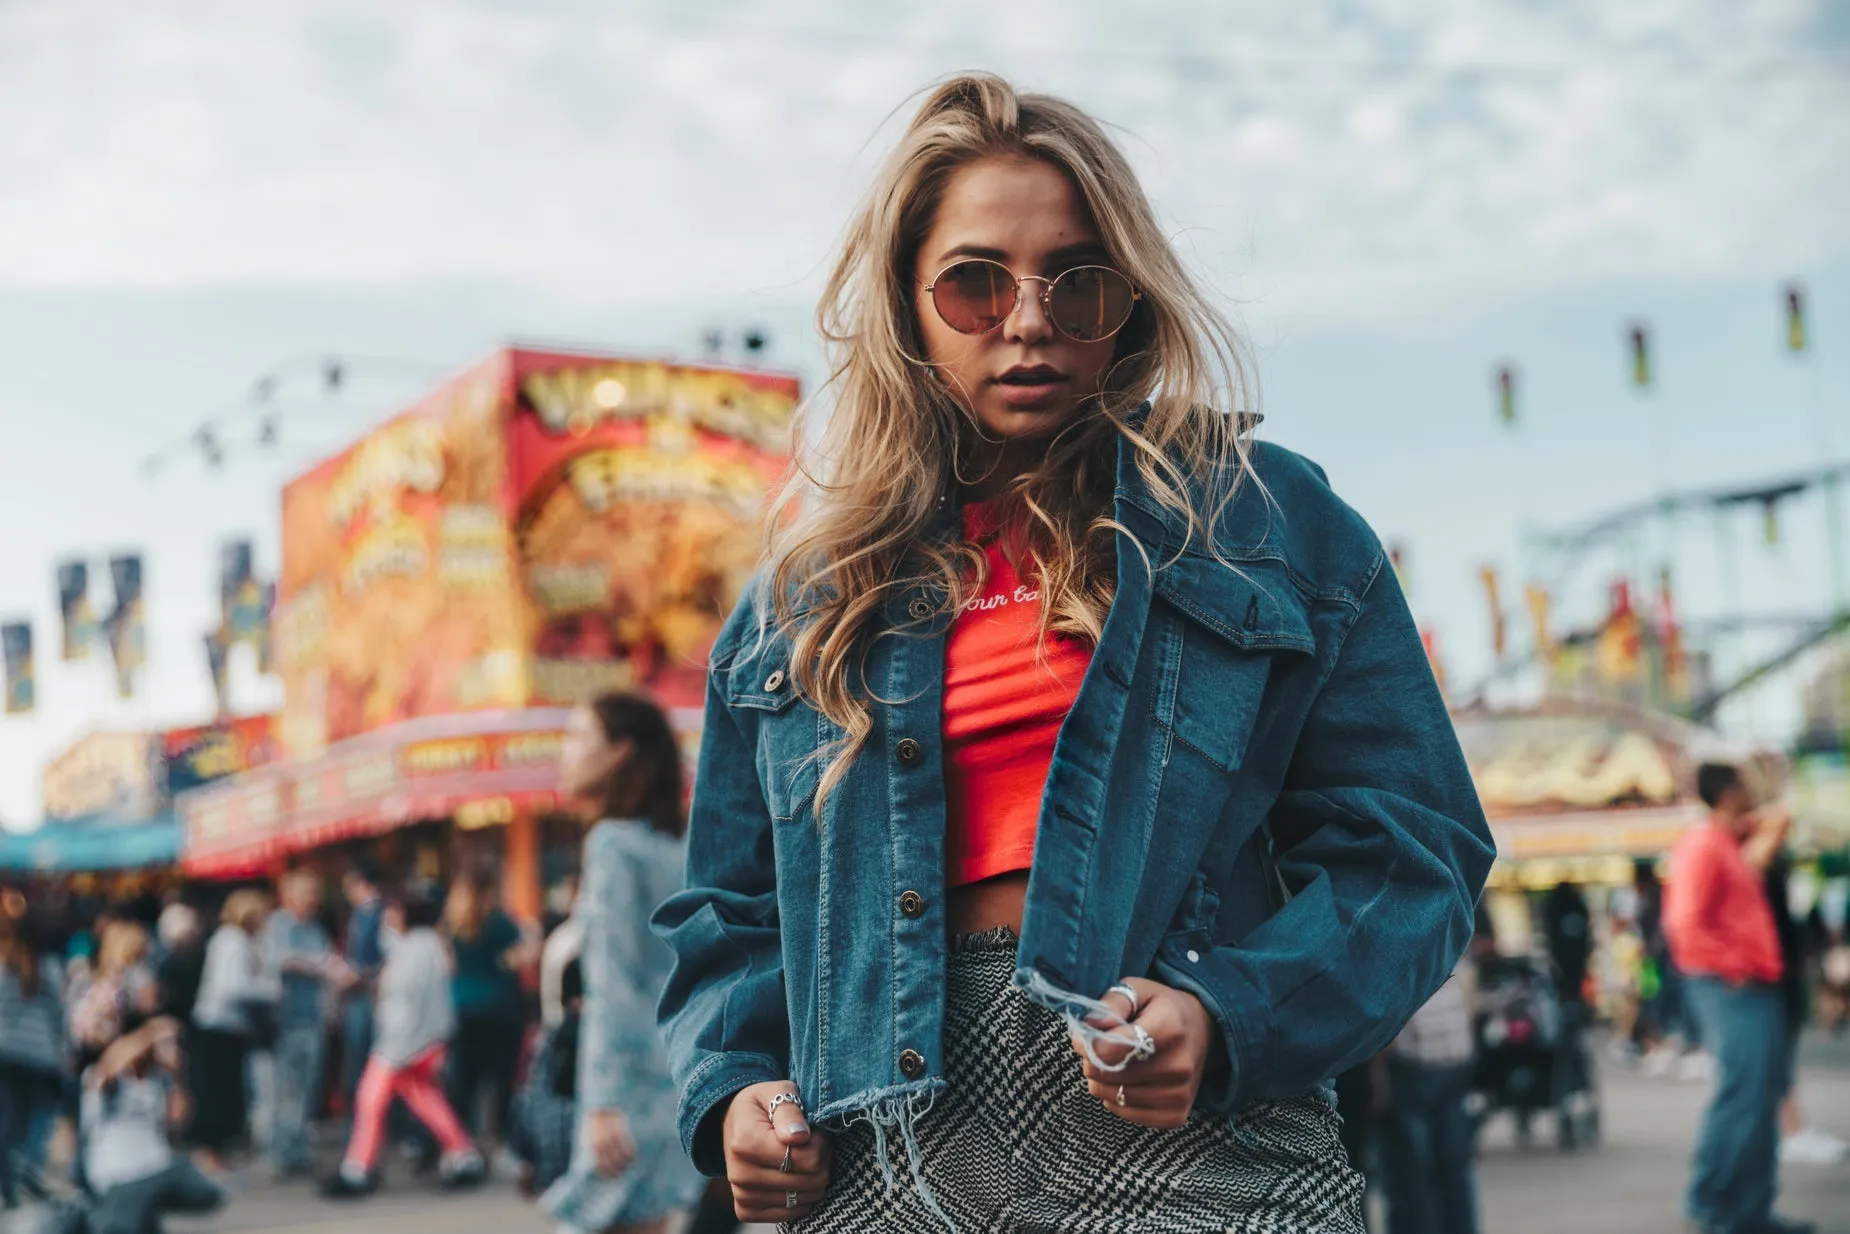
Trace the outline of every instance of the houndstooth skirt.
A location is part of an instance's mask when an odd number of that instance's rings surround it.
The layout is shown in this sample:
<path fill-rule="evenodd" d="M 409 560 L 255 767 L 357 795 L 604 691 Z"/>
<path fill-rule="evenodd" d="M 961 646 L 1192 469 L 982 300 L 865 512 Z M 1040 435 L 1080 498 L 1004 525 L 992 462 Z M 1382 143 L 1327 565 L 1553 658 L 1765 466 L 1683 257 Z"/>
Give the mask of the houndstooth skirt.
<path fill-rule="evenodd" d="M 1322 1093 L 1250 1106 L 1230 1121 L 1197 1114 L 1181 1129 L 1158 1131 L 1123 1121 L 1089 1096 L 1062 1020 L 1012 987 L 1016 939 L 1002 931 L 955 940 L 949 964 L 947 998 L 948 1089 L 916 1123 L 924 1183 L 957 1230 L 972 1234 L 1043 1231 L 1065 1234 L 1182 1234 L 1193 1230 L 1252 1234 L 1362 1234 L 1363 1179 L 1346 1161 L 1334 1104 Z M 947 1222 L 932 1211 L 909 1174 L 904 1146 L 892 1144 L 896 1181 L 890 1188 L 879 1166 L 872 1130 L 857 1124 L 835 1134 L 830 1190 L 809 1218 L 780 1227 L 788 1234 L 943 1231 Z"/>

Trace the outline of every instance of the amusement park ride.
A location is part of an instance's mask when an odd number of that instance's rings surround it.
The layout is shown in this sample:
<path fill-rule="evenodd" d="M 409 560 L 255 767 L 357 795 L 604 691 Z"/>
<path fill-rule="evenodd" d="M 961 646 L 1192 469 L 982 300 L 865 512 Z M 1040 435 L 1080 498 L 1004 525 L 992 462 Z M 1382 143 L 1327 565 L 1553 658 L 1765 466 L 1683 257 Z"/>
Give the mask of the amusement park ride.
<path fill-rule="evenodd" d="M 1850 461 L 1832 461 L 1821 382 L 1814 385 L 1812 462 L 1791 472 L 1708 488 L 1675 488 L 1660 476 L 1656 495 L 1619 506 L 1593 519 L 1522 535 L 1524 633 L 1514 638 L 1494 565 L 1480 571 L 1491 619 L 1494 666 L 1478 680 L 1448 691 L 1457 728 L 1499 847 L 1493 886 L 1513 896 L 1564 881 L 1613 887 L 1630 885 L 1638 867 L 1660 863 L 1680 832 L 1706 814 L 1693 792 L 1696 766 L 1713 758 L 1737 762 L 1771 799 L 1783 799 L 1795 817 L 1794 849 L 1821 870 L 1843 872 L 1850 832 L 1850 578 L 1846 574 L 1842 496 L 1850 477 Z M 1630 328 L 1634 383 L 1649 387 L 1648 330 Z M 1800 291 L 1788 289 L 1788 348 L 1806 351 Z M 1769 560 L 1746 561 L 1737 542 L 1747 523 L 1757 523 Z M 1505 424 L 1515 425 L 1513 368 L 1496 373 Z M 1797 607 L 1770 606 L 1751 599 L 1773 591 L 1807 598 Z M 1745 583 L 1772 564 L 1783 581 Z M 1782 721 L 1768 725 L 1766 702 L 1783 706 Z"/>
<path fill-rule="evenodd" d="M 1735 486 L 1677 491 L 1626 505 L 1571 527 L 1528 533 L 1527 543 L 1539 581 L 1530 588 L 1531 609 L 1584 580 L 1594 560 L 1605 554 L 1638 563 L 1652 528 L 1702 522 L 1720 526 L 1725 611 L 1687 619 L 1669 610 L 1670 563 L 1661 564 L 1655 619 L 1639 618 L 1630 583 L 1616 585 L 1605 619 L 1551 640 L 1538 614 L 1536 637 L 1518 654 L 1501 656 L 1486 677 L 1461 697 L 1474 701 L 1541 668 L 1560 671 L 1559 656 L 1582 649 L 1623 659 L 1627 651 L 1612 644 L 1629 639 L 1636 644 L 1629 653 L 1638 658 L 1636 701 L 1657 705 L 1699 722 L 1712 723 L 1721 704 L 1780 673 L 1849 627 L 1838 499 L 1840 489 L 1850 482 L 1850 462 L 1841 462 Z M 1743 609 L 1730 567 L 1735 548 L 1724 521 L 1744 513 L 1758 513 L 1767 543 L 1777 543 L 1782 514 L 1822 498 L 1832 599 L 1825 609 Z M 1745 657 L 1720 654 L 1729 642 L 1752 635 L 1755 646 Z M 1726 677 L 1716 681 L 1709 666 L 1730 665 Z M 1687 542 L 1689 537 L 1665 533 L 1665 542 Z"/>

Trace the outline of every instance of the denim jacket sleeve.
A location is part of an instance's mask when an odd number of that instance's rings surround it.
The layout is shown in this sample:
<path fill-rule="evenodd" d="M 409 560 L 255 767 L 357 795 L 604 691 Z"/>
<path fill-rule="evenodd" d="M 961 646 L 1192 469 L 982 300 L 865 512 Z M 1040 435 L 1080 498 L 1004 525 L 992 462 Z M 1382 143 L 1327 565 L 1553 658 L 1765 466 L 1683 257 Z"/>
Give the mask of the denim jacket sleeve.
<path fill-rule="evenodd" d="M 725 1172 L 719 1132 L 727 1099 L 749 1085 L 789 1078 L 789 1036 L 770 816 L 755 769 L 754 751 L 722 694 L 723 671 L 710 672 L 695 791 L 689 818 L 686 890 L 668 899 L 655 913 L 654 928 L 676 955 L 657 1013 L 680 1094 L 679 1119 L 682 1144 L 698 1169 L 712 1177 Z"/>
<path fill-rule="evenodd" d="M 1495 852 L 1461 749 L 1394 572 L 1377 561 L 1357 614 L 1302 728 L 1269 822 L 1274 860 L 1290 897 L 1280 910 L 1244 937 L 1222 946 L 1164 947 L 1155 975 L 1200 996 L 1223 1030 L 1227 1067 L 1213 1069 L 1197 1100 L 1206 1111 L 1227 1116 L 1250 1102 L 1299 1094 L 1380 1051 L 1451 971 L 1472 934 L 1475 906 Z"/>

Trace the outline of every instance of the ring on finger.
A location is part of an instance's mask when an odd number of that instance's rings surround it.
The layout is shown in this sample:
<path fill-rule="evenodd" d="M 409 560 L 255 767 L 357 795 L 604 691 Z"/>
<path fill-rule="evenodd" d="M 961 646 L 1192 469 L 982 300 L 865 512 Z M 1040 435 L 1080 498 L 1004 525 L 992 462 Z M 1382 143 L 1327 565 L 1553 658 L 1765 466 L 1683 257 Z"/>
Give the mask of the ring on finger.
<path fill-rule="evenodd" d="M 796 1106 L 798 1113 L 802 1112 L 801 1100 L 795 1091 L 786 1091 L 773 1095 L 766 1107 L 766 1115 L 771 1121 L 775 1122 L 775 1111 L 780 1105 L 788 1103 Z"/>
<path fill-rule="evenodd" d="M 1115 1102 L 1118 1107 L 1124 1107 L 1127 1103 L 1125 1085 L 1118 1085 L 1116 1091 L 1115 1098 Z"/>
<path fill-rule="evenodd" d="M 792 1209 L 798 1206 L 799 1199 L 798 1191 L 790 1190 L 785 1192 L 785 1209 Z"/>
<path fill-rule="evenodd" d="M 1135 1038 L 1135 1043 L 1132 1050 L 1132 1058 L 1137 1061 L 1146 1060 L 1156 1054 L 1156 1044 L 1152 1036 L 1140 1025 L 1133 1023 L 1128 1026 L 1132 1031 Z"/>
<path fill-rule="evenodd" d="M 1140 1001 L 1135 991 L 1127 983 L 1121 982 L 1111 986 L 1107 993 L 1117 993 L 1123 995 L 1131 1005 L 1129 1019 L 1135 1019 L 1140 1010 Z"/>
<path fill-rule="evenodd" d="M 791 1172 L 792 1168 L 792 1146 L 787 1145 L 785 1151 L 782 1161 L 779 1167 L 780 1172 L 787 1173 Z"/>

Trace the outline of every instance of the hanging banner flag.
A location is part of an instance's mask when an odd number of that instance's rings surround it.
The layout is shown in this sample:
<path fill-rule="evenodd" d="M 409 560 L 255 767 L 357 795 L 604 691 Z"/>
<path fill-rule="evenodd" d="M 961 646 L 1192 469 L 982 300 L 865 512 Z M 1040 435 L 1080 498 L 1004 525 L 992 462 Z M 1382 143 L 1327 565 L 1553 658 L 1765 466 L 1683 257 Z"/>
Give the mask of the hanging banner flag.
<path fill-rule="evenodd" d="M 1446 673 L 1438 644 L 1438 637 L 1435 630 L 1428 626 L 1420 631 L 1421 641 L 1436 682 L 1442 695 L 1447 691 Z"/>
<path fill-rule="evenodd" d="M 1651 381 L 1651 372 L 1649 354 L 1649 330 L 1642 322 L 1631 326 L 1629 333 L 1634 383 L 1641 388 L 1649 387 Z"/>
<path fill-rule="evenodd" d="M 1799 284 L 1789 284 L 1785 293 L 1787 308 L 1787 344 L 1790 351 L 1801 352 L 1805 350 L 1807 343 L 1804 319 L 1804 290 Z"/>
<path fill-rule="evenodd" d="M 1552 662 L 1556 649 L 1550 625 L 1551 596 L 1542 585 L 1530 583 L 1525 587 L 1525 601 L 1530 616 L 1537 655 L 1545 663 Z"/>
<path fill-rule="evenodd" d="M 1497 381 L 1500 415 L 1503 423 L 1514 426 L 1517 417 L 1515 399 L 1515 372 L 1512 366 L 1506 365 L 1498 370 Z"/>
<path fill-rule="evenodd" d="M 113 558 L 108 562 L 117 603 L 105 623 L 105 632 L 115 664 L 118 696 L 125 699 L 133 696 L 135 677 L 145 662 L 146 646 L 142 559 L 139 553 Z"/>
<path fill-rule="evenodd" d="M 1642 662 L 1642 624 L 1633 606 L 1630 583 L 1622 579 L 1614 584 L 1611 593 L 1609 616 L 1598 636 L 1598 656 L 1601 673 L 1608 681 L 1619 683 L 1637 681 Z"/>
<path fill-rule="evenodd" d="M 1490 610 L 1492 627 L 1492 641 L 1495 657 L 1499 662 L 1505 658 L 1507 650 L 1507 626 L 1500 599 L 1500 581 L 1497 569 L 1492 564 L 1480 567 L 1479 574 Z"/>
<path fill-rule="evenodd" d="M 35 684 L 31 626 L 24 621 L 0 626 L 0 646 L 3 650 L 6 689 L 5 714 L 22 714 L 32 712 L 35 707 Z"/>
<path fill-rule="evenodd" d="M 1679 700 L 1685 695 L 1687 682 L 1686 661 L 1675 602 L 1671 567 L 1667 563 L 1660 570 L 1658 606 L 1659 636 L 1664 690 L 1671 699 Z"/>
<path fill-rule="evenodd" d="M 267 613 L 264 607 L 262 588 L 255 576 L 253 547 L 249 539 L 228 542 L 221 549 L 221 597 L 222 619 L 228 644 L 256 643 L 261 629 L 267 621 Z"/>
<path fill-rule="evenodd" d="M 211 680 L 216 704 L 216 714 L 221 717 L 229 713 L 228 671 L 229 646 L 225 638 L 223 629 L 205 632 L 203 640 L 207 665 Z"/>
<path fill-rule="evenodd" d="M 1390 563 L 1403 594 L 1410 594 L 1410 582 L 1408 574 L 1405 546 L 1397 542 L 1390 545 L 1388 549 Z"/>
<path fill-rule="evenodd" d="M 87 660 L 97 634 L 96 616 L 89 597 L 89 575 L 87 563 L 80 560 L 62 562 L 57 568 L 57 584 L 59 593 L 62 628 L 61 633 L 61 659 L 66 662 Z"/>
<path fill-rule="evenodd" d="M 260 616 L 253 639 L 257 657 L 257 669 L 260 674 L 269 675 L 273 672 L 273 615 L 277 589 L 275 581 L 262 583 L 259 588 L 259 602 Z"/>

